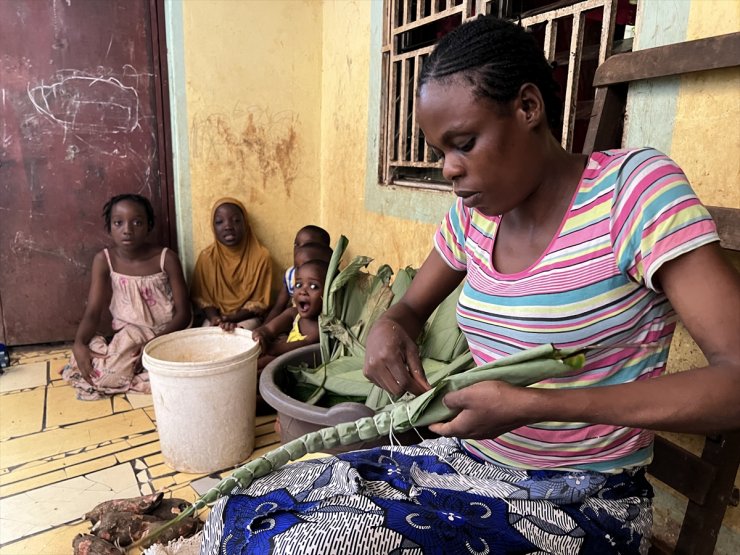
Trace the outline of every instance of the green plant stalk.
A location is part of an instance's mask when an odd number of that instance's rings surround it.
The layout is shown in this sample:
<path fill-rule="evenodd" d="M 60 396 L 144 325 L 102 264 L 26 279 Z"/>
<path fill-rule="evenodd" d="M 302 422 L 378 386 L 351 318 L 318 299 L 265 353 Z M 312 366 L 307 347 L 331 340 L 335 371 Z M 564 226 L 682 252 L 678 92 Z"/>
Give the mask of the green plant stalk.
<path fill-rule="evenodd" d="M 163 531 L 212 504 L 238 486 L 246 489 L 256 478 L 262 477 L 307 454 L 320 452 L 342 445 L 350 445 L 360 441 L 375 440 L 393 433 L 402 433 L 416 427 L 452 419 L 458 413 L 444 406 L 443 399 L 446 394 L 483 381 L 499 380 L 520 386 L 528 386 L 546 379 L 560 376 L 581 368 L 585 362 L 584 349 L 559 350 L 549 343 L 527 350 L 443 379 L 428 391 L 407 401 L 400 401 L 373 416 L 364 418 L 311 432 L 287 443 L 266 454 L 243 465 L 204 494 L 184 511 L 151 534 L 131 546 L 133 548 L 152 543 Z"/>

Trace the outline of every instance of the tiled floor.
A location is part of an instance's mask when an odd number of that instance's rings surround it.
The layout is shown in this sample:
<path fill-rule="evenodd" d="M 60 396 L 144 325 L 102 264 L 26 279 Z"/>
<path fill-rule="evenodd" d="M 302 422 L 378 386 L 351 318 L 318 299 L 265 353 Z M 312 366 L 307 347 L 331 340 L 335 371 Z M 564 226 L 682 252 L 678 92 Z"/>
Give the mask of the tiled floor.
<path fill-rule="evenodd" d="M 69 357 L 69 348 L 58 347 L 14 349 L 11 354 L 12 365 L 0 378 L 0 555 L 65 555 L 72 552 L 72 540 L 77 533 L 89 531 L 89 523 L 81 520 L 82 515 L 101 501 L 164 491 L 165 495 L 192 500 L 207 489 L 217 478 L 230 474 L 231 468 L 209 475 L 179 473 L 166 465 L 160 451 L 151 396 L 138 394 L 118 395 L 106 400 L 86 402 L 76 400 L 73 389 L 60 379 L 60 371 Z M 257 457 L 277 446 L 279 438 L 274 432 L 274 415 L 256 418 L 256 446 L 252 457 Z"/>

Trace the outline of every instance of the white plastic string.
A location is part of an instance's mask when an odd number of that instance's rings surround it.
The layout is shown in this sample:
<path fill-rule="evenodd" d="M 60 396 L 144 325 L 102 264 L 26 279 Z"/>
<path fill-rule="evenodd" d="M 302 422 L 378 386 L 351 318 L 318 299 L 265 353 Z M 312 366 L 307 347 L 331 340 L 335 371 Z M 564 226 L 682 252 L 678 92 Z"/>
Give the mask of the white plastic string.
<path fill-rule="evenodd" d="M 400 442 L 395 435 L 393 417 L 394 411 L 390 411 L 390 416 L 389 431 L 388 435 L 389 439 L 390 455 L 391 460 L 393 460 L 393 452 L 396 445 L 400 446 Z M 396 406 L 392 398 L 389 397 L 392 406 Z"/>
<path fill-rule="evenodd" d="M 389 437 L 392 445 L 394 440 L 397 441 L 400 447 L 400 441 L 396 438 L 394 433 L 393 418 L 393 413 L 391 410 L 391 417 Z M 408 402 L 404 402 L 407 414 L 407 421 L 411 424 L 410 406 Z M 422 443 L 425 439 L 418 430 L 415 426 L 411 425 L 411 430 L 412 428 L 419 438 Z M 386 393 L 388 397 L 390 404 L 395 408 L 397 406 L 390 395 Z"/>
<path fill-rule="evenodd" d="M 396 446 L 401 446 L 400 442 L 395 435 L 394 428 L 393 415 L 394 411 L 390 411 L 390 427 L 388 435 L 389 439 L 390 454 L 389 458 L 395 463 L 396 462 L 393 458 L 393 451 Z M 432 450 L 427 448 L 441 461 L 448 465 L 457 476 L 463 476 L 453 464 L 445 457 L 440 456 Z M 505 497 L 496 497 L 507 505 L 512 512 L 519 515 L 519 512 L 513 504 Z M 407 413 L 407 420 L 410 424 L 411 420 L 410 407 L 408 403 L 404 403 Z M 411 425 L 412 429 L 415 431 L 422 441 L 424 441 L 423 437 L 415 426 Z M 388 397 L 391 404 L 395 409 L 397 405 L 389 394 Z"/>
<path fill-rule="evenodd" d="M 411 427 L 420 439 L 422 443 L 425 439 L 421 434 L 416 427 L 412 425 Z M 406 403 L 407 418 L 409 422 L 411 422 L 410 407 L 409 403 Z"/>

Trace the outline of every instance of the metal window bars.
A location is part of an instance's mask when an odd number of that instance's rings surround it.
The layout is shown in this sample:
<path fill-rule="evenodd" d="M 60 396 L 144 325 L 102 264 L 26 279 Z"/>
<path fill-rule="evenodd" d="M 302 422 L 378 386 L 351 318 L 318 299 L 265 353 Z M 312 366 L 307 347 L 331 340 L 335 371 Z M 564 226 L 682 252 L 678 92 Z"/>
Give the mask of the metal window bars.
<path fill-rule="evenodd" d="M 414 109 L 419 74 L 422 66 L 437 40 L 446 32 L 481 13 L 508 14 L 508 0 L 385 0 L 384 5 L 384 25 L 382 55 L 382 90 L 381 145 L 379 175 L 382 183 L 437 189 L 448 189 L 449 185 L 441 178 L 441 165 L 424 141 L 423 133 L 418 126 Z M 568 150 L 573 148 L 578 83 L 584 40 L 584 22 L 587 12 L 601 9 L 601 27 L 598 51 L 598 63 L 602 63 L 610 52 L 613 40 L 617 0 L 562 0 L 521 15 L 521 25 L 528 29 L 544 26 L 544 52 L 549 61 L 555 60 L 559 28 L 570 29 L 561 144 Z"/>

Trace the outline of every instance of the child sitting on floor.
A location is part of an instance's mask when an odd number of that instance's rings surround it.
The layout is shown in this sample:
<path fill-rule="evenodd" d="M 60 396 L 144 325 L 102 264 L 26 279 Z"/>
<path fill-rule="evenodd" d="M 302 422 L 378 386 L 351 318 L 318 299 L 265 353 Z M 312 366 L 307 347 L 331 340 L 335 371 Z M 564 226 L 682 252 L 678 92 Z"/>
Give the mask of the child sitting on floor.
<path fill-rule="evenodd" d="M 283 281 L 283 287 L 281 287 L 274 305 L 265 318 L 264 323 L 268 323 L 289 307 L 293 294 L 296 268 L 306 261 L 313 259 L 329 261 L 333 252 L 330 246 L 330 236 L 324 229 L 313 225 L 307 225 L 300 229 L 296 235 L 294 243 L 294 265 L 286 270 Z"/>
<path fill-rule="evenodd" d="M 180 261 L 174 252 L 147 242 L 154 225 L 154 211 L 148 199 L 138 194 L 123 194 L 112 197 L 103 208 L 105 227 L 111 237 L 114 246 L 102 250 L 93 259 L 92 280 L 84 314 L 77 331 L 69 364 L 62 371 L 63 378 L 71 383 L 77 390 L 77 399 L 92 400 L 109 395 L 129 391 L 150 392 L 148 377 L 141 364 L 142 349 L 147 342 L 155 337 L 186 328 L 192 319 L 187 290 Z M 102 335 L 96 335 L 96 329 L 106 306 L 110 309 L 114 334 L 109 344 Z"/>
<path fill-rule="evenodd" d="M 191 289 L 191 296 L 196 308 L 204 313 L 205 319 L 204 325 L 219 326 L 226 331 L 232 331 L 236 326 L 251 330 L 258 326 L 270 300 L 272 269 L 270 255 L 267 249 L 261 245 L 248 222 L 246 208 L 238 199 L 226 197 L 215 202 L 212 210 L 211 221 L 215 241 L 201 252 L 196 263 Z"/>
<path fill-rule="evenodd" d="M 256 329 L 252 333 L 253 339 L 259 342 L 263 352 L 258 360 L 258 370 L 262 369 L 270 362 L 278 356 L 303 346 L 317 343 L 319 339 L 318 317 L 322 310 L 324 286 L 328 267 L 328 263 L 322 260 L 311 260 L 300 265 L 296 271 L 294 298 L 294 306 L 286 309 L 270 322 Z"/>

